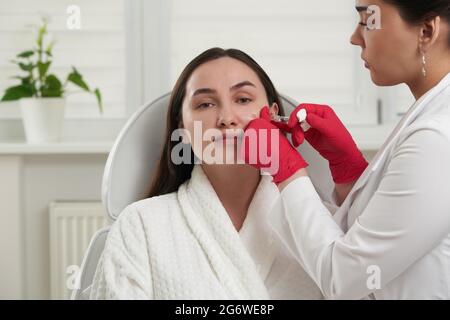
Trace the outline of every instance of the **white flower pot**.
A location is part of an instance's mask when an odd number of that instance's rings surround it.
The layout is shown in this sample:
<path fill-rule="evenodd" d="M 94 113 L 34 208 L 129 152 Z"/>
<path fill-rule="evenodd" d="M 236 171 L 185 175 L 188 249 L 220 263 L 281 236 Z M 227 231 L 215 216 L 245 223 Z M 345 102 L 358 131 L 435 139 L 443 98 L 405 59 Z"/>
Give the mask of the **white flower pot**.
<path fill-rule="evenodd" d="M 66 102 L 64 98 L 22 98 L 19 103 L 20 105 L 25 132 L 27 143 L 37 143 L 56 142 L 60 141 L 63 126 Z"/>

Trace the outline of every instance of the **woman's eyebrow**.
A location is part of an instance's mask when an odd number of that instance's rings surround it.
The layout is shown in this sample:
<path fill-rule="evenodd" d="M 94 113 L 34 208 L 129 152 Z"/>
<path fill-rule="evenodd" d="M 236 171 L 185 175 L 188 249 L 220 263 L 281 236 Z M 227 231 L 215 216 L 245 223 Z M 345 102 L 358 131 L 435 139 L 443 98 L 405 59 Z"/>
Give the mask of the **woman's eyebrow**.
<path fill-rule="evenodd" d="M 369 6 L 357 6 L 355 7 L 358 12 L 360 12 L 367 11 L 368 7 Z"/>
<path fill-rule="evenodd" d="M 197 95 L 204 94 L 213 94 L 217 92 L 216 90 L 209 88 L 202 88 L 195 90 L 195 91 L 192 96 L 193 97 Z"/>
<path fill-rule="evenodd" d="M 245 86 L 252 86 L 256 88 L 256 87 L 252 82 L 248 81 L 243 81 L 239 83 L 234 85 L 231 88 L 230 86 L 230 91 L 236 90 L 241 88 Z"/>
<path fill-rule="evenodd" d="M 194 93 L 193 92 L 192 97 L 202 94 L 213 94 L 218 92 L 214 89 L 208 88 L 202 88 L 195 90 Z M 243 81 L 230 87 L 230 91 L 235 90 L 236 90 L 245 86 L 251 86 L 256 87 L 252 82 L 248 81 Z"/>

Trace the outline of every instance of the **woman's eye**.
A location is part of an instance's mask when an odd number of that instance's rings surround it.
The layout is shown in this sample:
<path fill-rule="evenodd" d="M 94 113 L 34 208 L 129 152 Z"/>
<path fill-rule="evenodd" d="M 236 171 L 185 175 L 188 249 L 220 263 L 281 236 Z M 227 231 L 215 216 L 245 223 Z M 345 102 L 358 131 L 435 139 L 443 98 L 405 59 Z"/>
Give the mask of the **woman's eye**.
<path fill-rule="evenodd" d="M 361 22 L 359 22 L 359 25 L 365 27 L 367 30 L 367 23 Z"/>
<path fill-rule="evenodd" d="M 197 108 L 201 108 L 203 109 L 208 108 L 214 104 L 211 103 L 203 103 L 199 105 L 198 104 Z"/>
<path fill-rule="evenodd" d="M 240 98 L 239 97 L 238 102 L 242 104 L 246 104 L 252 101 L 250 98 Z"/>

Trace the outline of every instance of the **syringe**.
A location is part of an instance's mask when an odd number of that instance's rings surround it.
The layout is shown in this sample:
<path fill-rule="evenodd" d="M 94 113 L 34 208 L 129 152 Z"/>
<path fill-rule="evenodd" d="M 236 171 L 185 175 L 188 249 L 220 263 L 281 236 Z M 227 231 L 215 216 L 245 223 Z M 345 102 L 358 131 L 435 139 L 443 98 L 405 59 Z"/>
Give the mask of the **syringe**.
<path fill-rule="evenodd" d="M 306 118 L 307 114 L 305 109 L 302 109 L 298 111 L 296 115 L 299 123 L 303 130 L 305 132 L 310 129 L 310 125 L 307 123 Z M 288 122 L 290 117 L 286 116 L 273 115 L 274 121 L 283 122 Z"/>

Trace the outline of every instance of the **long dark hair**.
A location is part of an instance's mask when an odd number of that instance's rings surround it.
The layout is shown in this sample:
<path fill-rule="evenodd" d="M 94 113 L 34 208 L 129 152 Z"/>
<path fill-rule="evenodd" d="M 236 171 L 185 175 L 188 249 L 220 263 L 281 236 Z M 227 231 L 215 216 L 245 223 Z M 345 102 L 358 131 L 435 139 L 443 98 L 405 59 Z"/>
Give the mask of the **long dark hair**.
<path fill-rule="evenodd" d="M 229 57 L 241 61 L 251 68 L 256 73 L 264 87 L 269 104 L 277 103 L 279 107 L 279 114 L 284 115 L 283 108 L 280 97 L 272 82 L 266 73 L 255 60 L 245 53 L 236 49 L 211 48 L 205 51 L 192 60 L 183 70 L 172 91 L 168 107 L 166 126 L 165 139 L 156 171 L 153 178 L 149 194 L 150 197 L 166 194 L 178 190 L 179 186 L 190 178 L 195 163 L 185 164 L 186 163 L 174 164 L 171 160 L 172 149 L 180 142 L 171 139 L 172 132 L 178 128 L 182 120 L 182 103 L 185 96 L 186 84 L 194 70 L 206 62 L 224 57 Z M 191 147 L 190 152 L 190 159 L 194 162 L 194 154 Z"/>
<path fill-rule="evenodd" d="M 434 18 L 439 16 L 448 23 L 450 23 L 450 0 L 383 0 L 387 3 L 395 6 L 399 11 L 402 18 L 406 21 L 411 24 L 417 24 Z M 448 40 L 448 44 L 450 47 L 450 33 L 449 31 Z"/>

